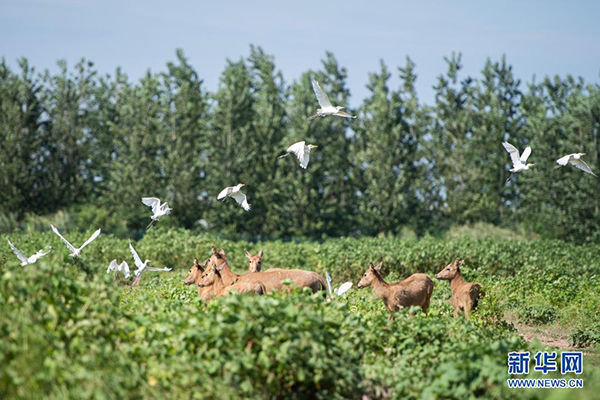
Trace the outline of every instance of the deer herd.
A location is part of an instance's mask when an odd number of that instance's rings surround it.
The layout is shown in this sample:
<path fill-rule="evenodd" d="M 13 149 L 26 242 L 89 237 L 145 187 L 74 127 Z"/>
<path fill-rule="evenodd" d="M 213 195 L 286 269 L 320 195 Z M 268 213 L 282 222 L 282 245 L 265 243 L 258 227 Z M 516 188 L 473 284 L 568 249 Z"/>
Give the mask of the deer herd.
<path fill-rule="evenodd" d="M 248 273 L 237 274 L 229 267 L 224 249 L 219 251 L 213 245 L 210 257 L 201 263 L 196 258 L 184 283 L 188 285 L 195 285 L 202 300 L 206 301 L 235 292 L 261 295 L 273 291 L 288 290 L 292 287 L 309 288 L 313 293 L 326 290 L 326 284 L 323 278 L 315 272 L 298 269 L 285 269 L 273 268 L 261 272 L 261 265 L 263 254 L 262 249 L 257 255 L 253 255 L 246 250 L 245 254 L 249 262 Z M 393 320 L 393 313 L 402 308 L 413 306 L 420 307 L 426 315 L 434 288 L 434 283 L 428 275 L 421 273 L 415 273 L 404 280 L 393 284 L 385 282 L 381 274 L 382 261 L 376 266 L 370 263 L 362 278 L 357 285 L 359 289 L 371 286 L 375 295 L 383 301 L 390 314 L 389 318 Z M 464 312 L 466 319 L 477 306 L 478 300 L 485 295 L 479 283 L 465 282 L 459 269 L 465 261 L 457 259 L 440 271 L 435 277 L 440 280 L 449 280 L 452 293 L 451 305 L 454 309 L 454 316 L 458 317 L 460 312 Z"/>

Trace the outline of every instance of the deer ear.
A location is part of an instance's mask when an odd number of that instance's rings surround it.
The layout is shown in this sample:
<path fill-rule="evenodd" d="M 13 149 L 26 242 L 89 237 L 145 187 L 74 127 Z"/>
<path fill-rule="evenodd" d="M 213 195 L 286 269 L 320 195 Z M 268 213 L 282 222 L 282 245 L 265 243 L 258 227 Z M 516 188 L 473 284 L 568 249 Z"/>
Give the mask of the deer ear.
<path fill-rule="evenodd" d="M 194 258 L 194 262 L 193 266 L 198 267 L 199 267 L 198 259 L 196 258 Z"/>
<path fill-rule="evenodd" d="M 211 246 L 211 252 L 213 255 L 217 255 L 218 253 L 218 252 L 215 246 Z"/>
<path fill-rule="evenodd" d="M 251 254 L 246 250 L 245 251 L 245 256 L 249 259 L 251 258 Z"/>
<path fill-rule="evenodd" d="M 258 256 L 262 258 L 263 254 L 263 250 L 261 249 L 258 254 Z"/>
<path fill-rule="evenodd" d="M 462 260 L 457 259 L 456 266 L 459 267 L 463 265 L 464 261 L 465 260 L 460 259 Z"/>
<path fill-rule="evenodd" d="M 369 262 L 369 269 L 375 269 L 375 267 L 373 263 L 371 262 Z"/>
<path fill-rule="evenodd" d="M 380 261 L 378 265 L 373 268 L 377 271 L 380 271 L 383 265 L 383 261 Z"/>

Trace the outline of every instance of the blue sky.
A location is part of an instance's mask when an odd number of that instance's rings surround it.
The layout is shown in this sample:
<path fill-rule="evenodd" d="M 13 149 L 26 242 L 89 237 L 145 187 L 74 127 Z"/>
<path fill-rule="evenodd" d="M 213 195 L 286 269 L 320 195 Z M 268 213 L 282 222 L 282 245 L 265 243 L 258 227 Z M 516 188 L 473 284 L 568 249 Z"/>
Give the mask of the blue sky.
<path fill-rule="evenodd" d="M 378 70 L 379 60 L 383 59 L 394 72 L 393 86 L 398 84 L 396 67 L 404 64 L 407 54 L 417 64 L 418 92 L 421 99 L 429 103 L 433 100 L 433 86 L 438 75 L 445 71 L 444 57 L 455 51 L 463 54 L 464 74 L 477 76 L 487 58 L 498 61 L 505 53 L 517 76 L 528 82 L 534 74 L 540 78 L 546 75 L 575 75 L 595 83 L 600 82 L 600 2 L 596 1 L 394 1 L 328 2 L 306 1 L 164 1 L 0 0 L 0 54 L 14 67 L 19 57 L 26 56 L 37 69 L 56 69 L 56 60 L 63 57 L 71 67 L 82 57 L 94 61 L 100 73 L 112 73 L 118 65 L 133 79 L 138 79 L 149 68 L 155 72 L 163 70 L 166 62 L 175 58 L 175 48 L 182 48 L 211 91 L 216 89 L 226 58 L 237 59 L 248 54 L 250 43 L 262 46 L 267 53 L 273 55 L 287 82 L 297 78 L 304 70 L 319 69 L 326 50 L 333 51 L 339 62 L 348 69 L 352 105 L 357 105 L 368 93 L 366 87 L 368 73 Z"/>

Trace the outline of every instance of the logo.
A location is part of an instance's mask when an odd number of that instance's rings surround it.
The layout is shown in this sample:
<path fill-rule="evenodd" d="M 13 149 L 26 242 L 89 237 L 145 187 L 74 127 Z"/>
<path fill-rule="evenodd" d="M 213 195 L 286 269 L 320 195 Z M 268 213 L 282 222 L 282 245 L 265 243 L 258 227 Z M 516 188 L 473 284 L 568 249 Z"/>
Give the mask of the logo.
<path fill-rule="evenodd" d="M 508 388 L 583 388 L 583 379 L 577 378 L 550 378 L 546 379 L 524 378 L 515 378 L 507 379 Z M 509 352 L 507 356 L 508 374 L 513 375 L 528 375 L 530 371 L 530 364 L 532 360 L 530 352 L 526 351 L 520 352 Z M 583 373 L 583 352 L 565 351 L 560 354 L 560 375 L 573 374 L 578 375 Z M 556 352 L 539 351 L 532 357 L 535 362 L 533 370 L 546 375 L 550 372 L 558 372 L 558 357 Z"/>

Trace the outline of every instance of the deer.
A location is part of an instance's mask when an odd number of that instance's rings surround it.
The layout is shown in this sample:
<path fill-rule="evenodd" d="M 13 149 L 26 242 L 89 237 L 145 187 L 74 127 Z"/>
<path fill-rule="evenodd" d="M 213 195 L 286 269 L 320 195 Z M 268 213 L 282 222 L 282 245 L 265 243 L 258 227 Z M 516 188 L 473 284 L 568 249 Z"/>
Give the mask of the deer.
<path fill-rule="evenodd" d="M 370 263 L 362 278 L 356 286 L 360 289 L 371 286 L 376 296 L 382 300 L 390 313 L 389 320 L 394 320 L 393 313 L 404 307 L 416 306 L 420 306 L 426 315 L 429 306 L 434 284 L 430 277 L 422 273 L 417 273 L 400 282 L 392 284 L 385 282 L 381 275 L 382 261 L 376 266 Z"/>
<path fill-rule="evenodd" d="M 229 266 L 226 259 L 226 255 L 223 250 L 219 251 L 212 245 L 211 265 L 214 264 L 219 272 L 225 285 L 228 286 L 239 281 L 244 281 L 253 280 L 262 282 L 265 286 L 268 292 L 283 289 L 288 289 L 291 287 L 282 282 L 286 280 L 290 280 L 292 284 L 302 288 L 307 287 L 311 289 L 313 293 L 319 291 L 326 290 L 325 280 L 315 272 L 296 269 L 274 269 L 262 272 L 256 272 L 239 275 L 233 272 Z"/>
<path fill-rule="evenodd" d="M 249 261 L 249 267 L 248 269 L 250 273 L 256 272 L 260 272 L 261 270 L 261 263 L 263 255 L 263 250 L 261 249 L 258 253 L 257 255 L 253 255 L 249 252 L 246 249 L 245 254 Z"/>
<path fill-rule="evenodd" d="M 436 275 L 436 279 L 450 281 L 450 285 L 452 292 L 451 304 L 454 310 L 454 317 L 459 317 L 459 310 L 464 312 L 465 318 L 469 318 L 470 313 L 477 307 L 479 299 L 485 295 L 480 284 L 475 282 L 470 283 L 464 281 L 460 269 L 464 262 L 464 260 L 456 258 L 455 261 L 449 264 L 445 267 Z"/>
<path fill-rule="evenodd" d="M 260 281 L 254 280 L 238 281 L 228 286 L 224 284 L 221 274 L 215 264 L 211 264 L 202 274 L 200 281 L 197 284 L 199 290 L 204 289 L 211 289 L 214 297 L 219 297 L 227 295 L 235 291 L 240 294 L 247 293 L 251 293 L 259 295 L 265 294 L 267 291 L 264 284 Z"/>
<path fill-rule="evenodd" d="M 187 285 L 195 284 L 197 288 L 198 293 L 202 300 L 206 302 L 213 297 L 213 287 L 199 287 L 198 284 L 201 280 L 204 269 L 211 258 L 205 260 L 201 263 L 198 263 L 198 259 L 196 257 L 193 264 L 187 277 L 184 281 L 184 284 Z"/>

